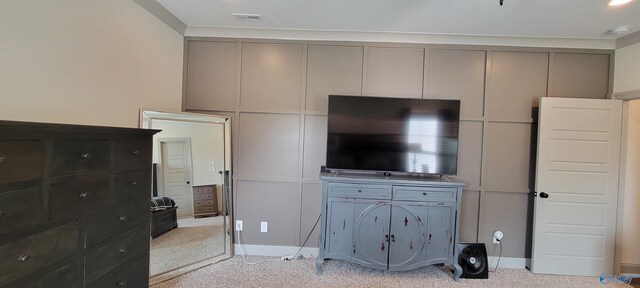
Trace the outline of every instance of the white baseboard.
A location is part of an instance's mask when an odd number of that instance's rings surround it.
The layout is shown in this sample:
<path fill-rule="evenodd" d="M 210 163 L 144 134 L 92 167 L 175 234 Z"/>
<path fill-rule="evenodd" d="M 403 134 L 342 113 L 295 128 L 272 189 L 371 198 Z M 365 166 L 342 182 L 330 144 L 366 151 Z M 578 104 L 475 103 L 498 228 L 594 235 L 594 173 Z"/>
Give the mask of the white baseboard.
<path fill-rule="evenodd" d="M 290 246 L 255 245 L 247 245 L 243 244 L 241 248 L 239 244 L 235 244 L 234 247 L 237 255 L 270 256 L 274 257 L 291 256 L 297 252 L 300 247 Z M 500 260 L 498 268 L 515 269 L 525 269 L 527 258 L 503 257 Z M 307 258 L 313 258 L 318 256 L 319 252 L 319 248 L 306 247 L 302 249 L 300 254 Z M 498 257 L 492 257 L 488 257 L 490 268 L 490 270 L 494 269 L 497 263 Z"/>
<path fill-rule="evenodd" d="M 505 257 L 501 257 L 498 268 L 515 269 L 526 269 L 526 265 L 528 260 L 527 258 Z M 498 257 L 494 257 L 490 256 L 488 258 L 490 271 L 491 270 L 495 269 L 498 259 Z"/>
<path fill-rule="evenodd" d="M 625 273 L 640 274 L 640 264 L 634 263 L 621 263 L 621 267 L 620 271 L 621 273 Z"/>
<path fill-rule="evenodd" d="M 279 257 L 286 256 L 293 256 L 301 247 L 289 246 L 283 246 L 261 245 L 234 244 L 235 254 L 240 255 L 269 256 Z M 319 254 L 319 249 L 312 247 L 305 247 L 301 250 L 300 254 L 306 258 L 316 258 Z"/>

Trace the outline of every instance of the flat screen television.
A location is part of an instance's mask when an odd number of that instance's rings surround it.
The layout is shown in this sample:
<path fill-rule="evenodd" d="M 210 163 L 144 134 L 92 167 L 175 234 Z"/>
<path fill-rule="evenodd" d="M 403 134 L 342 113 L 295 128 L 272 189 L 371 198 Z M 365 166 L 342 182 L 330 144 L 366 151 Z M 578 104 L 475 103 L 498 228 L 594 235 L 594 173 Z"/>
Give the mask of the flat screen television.
<path fill-rule="evenodd" d="M 410 99 L 375 97 L 330 95 L 328 105 L 328 127 L 326 167 L 331 170 L 348 170 L 386 172 L 395 172 L 442 175 L 457 175 L 457 170 L 460 100 Z"/>

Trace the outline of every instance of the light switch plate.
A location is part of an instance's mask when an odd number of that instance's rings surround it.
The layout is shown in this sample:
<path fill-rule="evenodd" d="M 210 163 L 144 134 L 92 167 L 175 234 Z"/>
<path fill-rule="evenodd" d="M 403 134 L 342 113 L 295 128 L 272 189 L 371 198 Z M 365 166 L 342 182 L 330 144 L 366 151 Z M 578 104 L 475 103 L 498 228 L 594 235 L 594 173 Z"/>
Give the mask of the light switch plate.
<path fill-rule="evenodd" d="M 268 230 L 268 222 L 261 222 L 261 232 L 267 232 Z"/>

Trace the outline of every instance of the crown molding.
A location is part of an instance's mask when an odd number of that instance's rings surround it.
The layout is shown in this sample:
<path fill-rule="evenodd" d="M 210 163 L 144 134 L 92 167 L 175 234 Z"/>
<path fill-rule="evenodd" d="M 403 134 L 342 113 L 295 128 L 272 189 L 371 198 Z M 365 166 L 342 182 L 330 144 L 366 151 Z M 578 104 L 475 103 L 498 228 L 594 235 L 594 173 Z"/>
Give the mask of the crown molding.
<path fill-rule="evenodd" d="M 625 47 L 639 43 L 640 43 L 640 31 L 637 31 L 637 32 L 621 37 L 616 40 L 616 49 L 624 48 Z"/>
<path fill-rule="evenodd" d="M 607 49 L 612 50 L 616 48 L 616 39 L 559 38 L 502 36 L 431 34 L 419 33 L 385 32 L 349 31 L 307 30 L 284 29 L 248 28 L 226 27 L 210 27 L 188 26 L 185 32 L 184 37 L 211 37 L 257 39 L 297 40 L 320 41 L 374 42 L 433 44 L 487 45 L 494 46 L 538 47 L 551 48 Z"/>
<path fill-rule="evenodd" d="M 180 34 L 184 36 L 187 25 L 169 11 L 163 6 L 155 0 L 132 0 L 153 15 L 161 21 Z"/>
<path fill-rule="evenodd" d="M 640 99 L 640 89 L 636 90 L 633 90 L 616 93 L 613 93 L 611 98 L 613 99 L 624 100 L 633 100 Z"/>

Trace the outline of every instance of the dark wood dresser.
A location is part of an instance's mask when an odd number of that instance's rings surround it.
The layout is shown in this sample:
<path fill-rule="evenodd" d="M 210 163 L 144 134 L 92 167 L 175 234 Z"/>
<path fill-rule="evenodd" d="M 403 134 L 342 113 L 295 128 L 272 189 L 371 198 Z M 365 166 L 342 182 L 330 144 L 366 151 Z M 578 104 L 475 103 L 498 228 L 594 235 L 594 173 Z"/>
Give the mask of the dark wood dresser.
<path fill-rule="evenodd" d="M 152 137 L 156 130 L 0 121 L 0 287 L 148 287 L 151 177 Z"/>

